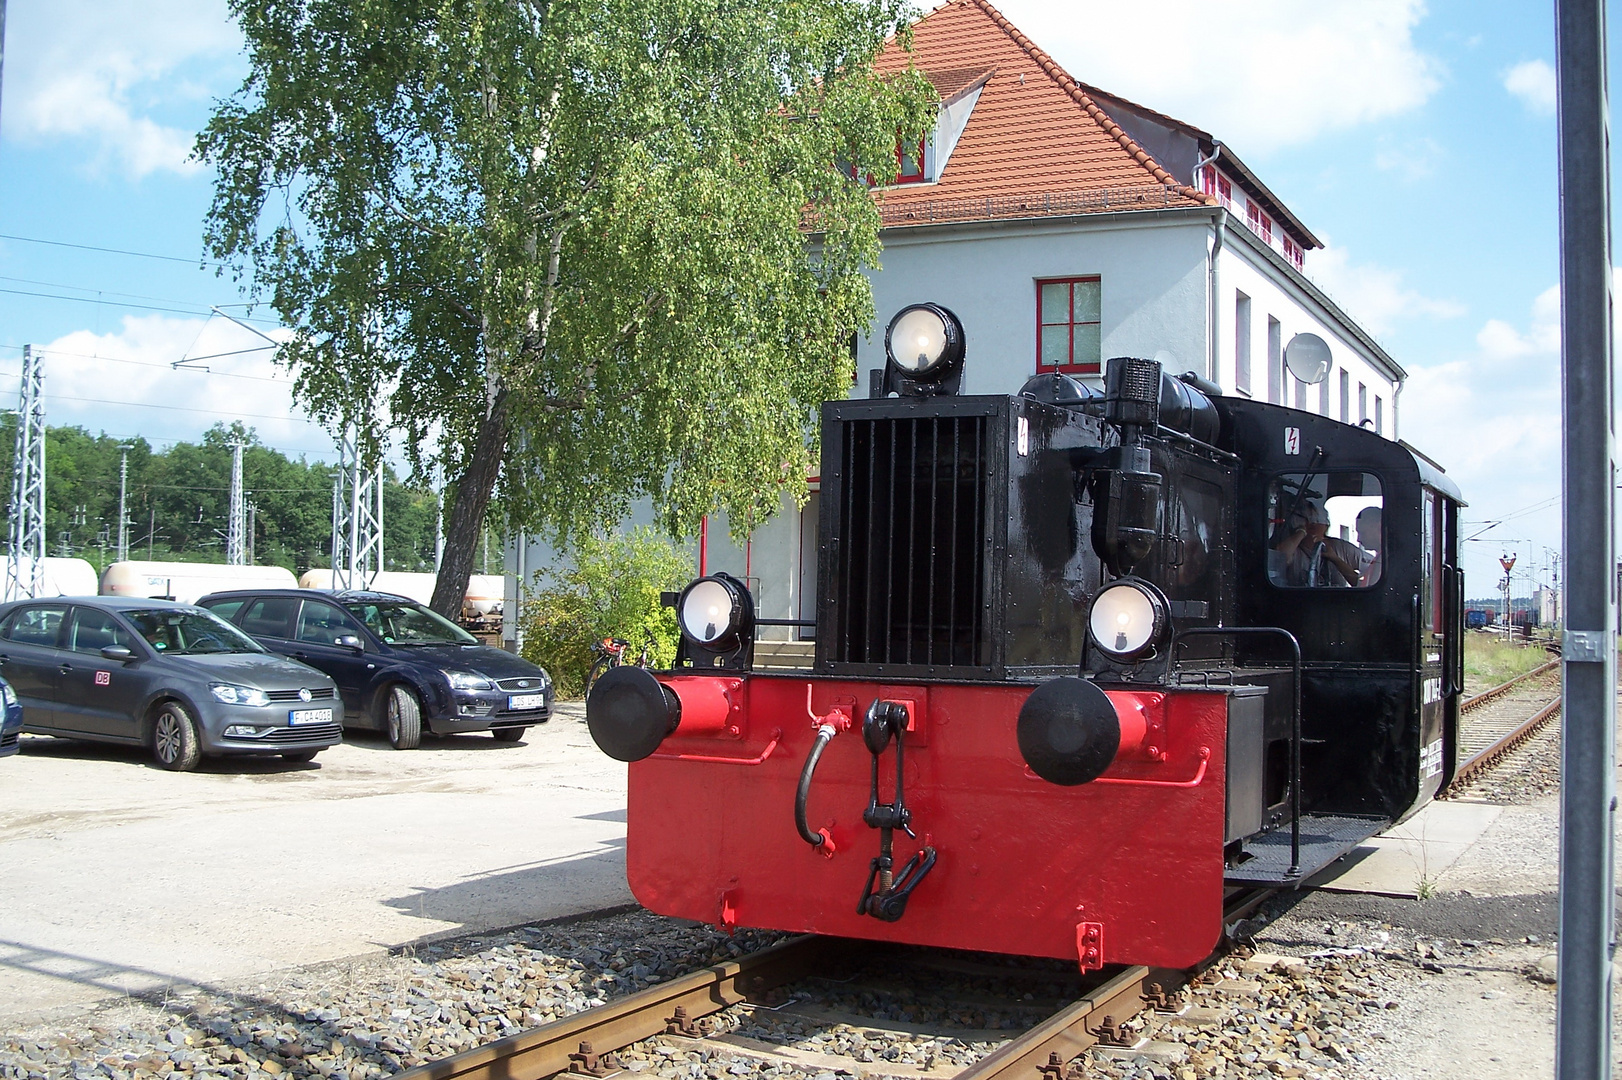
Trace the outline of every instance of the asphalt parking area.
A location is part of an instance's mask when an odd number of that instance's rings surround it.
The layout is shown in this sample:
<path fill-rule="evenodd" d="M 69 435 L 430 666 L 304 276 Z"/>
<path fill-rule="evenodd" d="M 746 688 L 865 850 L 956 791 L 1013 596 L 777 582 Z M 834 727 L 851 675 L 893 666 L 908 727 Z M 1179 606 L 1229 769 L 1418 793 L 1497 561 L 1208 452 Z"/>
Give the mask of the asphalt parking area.
<path fill-rule="evenodd" d="M 530 729 L 520 744 L 501 744 L 485 734 L 425 740 L 420 751 L 394 752 L 381 737 L 360 731 L 305 765 L 274 758 L 206 760 L 196 773 L 166 773 L 142 750 L 25 736 L 21 755 L 0 761 L 0 1020 L 38 1015 L 115 995 L 246 978 L 258 973 L 377 951 L 428 938 L 520 924 L 631 903 L 624 876 L 625 767 L 598 752 L 580 722 L 581 706 L 564 704 L 552 723 Z"/>

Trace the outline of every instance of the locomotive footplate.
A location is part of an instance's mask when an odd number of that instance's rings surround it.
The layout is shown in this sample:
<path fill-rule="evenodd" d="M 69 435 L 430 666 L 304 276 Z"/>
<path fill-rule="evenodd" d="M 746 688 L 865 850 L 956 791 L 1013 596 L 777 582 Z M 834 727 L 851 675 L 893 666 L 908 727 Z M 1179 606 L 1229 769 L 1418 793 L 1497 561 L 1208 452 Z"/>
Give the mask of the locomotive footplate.
<path fill-rule="evenodd" d="M 1381 817 L 1351 816 L 1306 813 L 1300 818 L 1300 872 L 1291 876 L 1291 834 L 1287 823 L 1271 832 L 1245 840 L 1242 861 L 1226 870 L 1223 881 L 1229 886 L 1298 887 L 1370 837 L 1389 827 L 1392 821 Z"/>

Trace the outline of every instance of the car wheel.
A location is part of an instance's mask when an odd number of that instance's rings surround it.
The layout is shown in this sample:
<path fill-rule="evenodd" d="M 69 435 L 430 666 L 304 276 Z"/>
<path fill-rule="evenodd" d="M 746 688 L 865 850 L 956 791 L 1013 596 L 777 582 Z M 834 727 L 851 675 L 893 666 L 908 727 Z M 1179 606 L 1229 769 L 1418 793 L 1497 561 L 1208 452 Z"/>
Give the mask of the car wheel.
<path fill-rule="evenodd" d="M 528 729 L 525 727 L 508 728 L 492 730 L 490 733 L 495 740 L 506 743 L 515 743 L 521 740 Z"/>
<path fill-rule="evenodd" d="M 391 746 L 400 750 L 412 749 L 419 746 L 421 735 L 421 707 L 417 696 L 408 688 L 402 685 L 396 685 L 390 688 L 385 704 L 385 729 Z"/>
<path fill-rule="evenodd" d="M 200 741 L 195 721 L 184 706 L 171 700 L 162 706 L 154 719 L 152 729 L 152 750 L 159 764 L 170 771 L 190 771 L 196 768 L 201 758 Z"/>
<path fill-rule="evenodd" d="M 312 761 L 320 751 L 312 749 L 294 752 L 285 752 L 280 755 L 285 761 L 298 763 L 302 763 Z"/>

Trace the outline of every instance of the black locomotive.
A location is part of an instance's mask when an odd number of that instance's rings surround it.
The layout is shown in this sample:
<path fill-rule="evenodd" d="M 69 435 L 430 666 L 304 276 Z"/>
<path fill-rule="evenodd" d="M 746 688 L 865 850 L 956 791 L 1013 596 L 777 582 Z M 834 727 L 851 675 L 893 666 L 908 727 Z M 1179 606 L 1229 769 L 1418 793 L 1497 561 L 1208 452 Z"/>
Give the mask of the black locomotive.
<path fill-rule="evenodd" d="M 710 921 L 1101 961 L 1190 964 L 1216 943 L 1225 888 L 1302 884 L 1362 840 L 1415 812 L 1448 782 L 1455 766 L 1464 596 L 1457 562 L 1459 493 L 1440 467 L 1401 442 L 1315 414 L 1231 396 L 1192 374 L 1173 377 L 1152 359 L 1110 359 L 1102 394 L 1062 374 L 1037 375 L 1015 396 L 960 396 L 964 331 L 949 310 L 917 304 L 889 324 L 886 370 L 874 373 L 871 397 L 824 405 L 816 657 L 811 673 L 753 672 L 754 605 L 742 583 L 723 574 L 699 578 L 676 601 L 684 638 L 675 670 L 658 676 L 622 667 L 604 678 L 588 700 L 588 723 L 601 748 L 631 764 L 628 864 L 633 891 L 653 910 Z M 836 740 L 855 725 L 864 739 Z"/>

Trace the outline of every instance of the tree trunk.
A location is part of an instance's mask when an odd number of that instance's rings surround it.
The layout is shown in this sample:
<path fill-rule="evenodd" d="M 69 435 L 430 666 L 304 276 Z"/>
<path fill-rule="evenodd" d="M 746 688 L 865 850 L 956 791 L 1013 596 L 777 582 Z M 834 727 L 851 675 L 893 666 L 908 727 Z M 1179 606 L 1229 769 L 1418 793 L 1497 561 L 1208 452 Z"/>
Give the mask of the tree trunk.
<path fill-rule="evenodd" d="M 430 606 L 435 611 L 453 620 L 459 620 L 485 517 L 504 457 L 508 434 L 508 400 L 506 391 L 499 391 L 481 425 L 465 471 L 456 483 L 456 494 L 445 529 L 443 554 Z"/>

